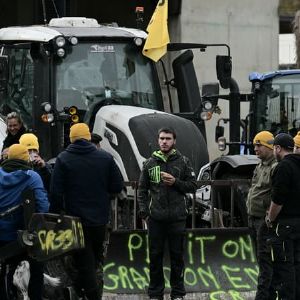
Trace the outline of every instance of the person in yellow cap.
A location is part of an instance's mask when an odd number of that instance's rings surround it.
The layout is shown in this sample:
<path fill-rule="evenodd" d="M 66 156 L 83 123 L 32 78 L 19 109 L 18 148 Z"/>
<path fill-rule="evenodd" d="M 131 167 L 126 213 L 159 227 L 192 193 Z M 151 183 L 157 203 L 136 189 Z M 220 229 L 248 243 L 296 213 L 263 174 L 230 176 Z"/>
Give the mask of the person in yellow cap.
<path fill-rule="evenodd" d="M 35 171 L 40 175 L 43 181 L 45 187 L 48 193 L 50 190 L 50 183 L 52 170 L 51 165 L 46 163 L 44 159 L 40 156 L 39 151 L 39 144 L 37 136 L 31 133 L 25 133 L 20 137 L 19 142 L 19 143 L 27 148 L 29 155 L 29 159 L 32 166 L 34 170 Z"/>
<path fill-rule="evenodd" d="M 110 202 L 110 194 L 115 194 L 120 193 L 123 187 L 123 180 L 118 168 L 112 156 L 107 152 L 96 148 L 91 142 L 91 134 L 88 126 L 83 123 L 77 123 L 71 127 L 69 136 L 71 144 L 61 153 L 57 157 L 52 175 L 50 190 L 51 197 L 50 211 L 60 213 L 63 209 L 66 214 L 80 217 L 82 222 L 86 248 L 73 254 L 75 267 L 78 271 L 78 278 L 74 284 L 77 291 L 84 291 L 84 295 L 87 299 L 100 300 L 103 287 L 99 283 L 96 273 L 100 266 L 102 260 L 103 244 L 105 238 L 106 226 L 109 220 Z"/>
<path fill-rule="evenodd" d="M 293 152 L 297 154 L 300 154 L 300 131 L 298 131 L 296 136 L 293 138 L 294 142 L 294 150 Z"/>
<path fill-rule="evenodd" d="M 46 192 L 43 185 L 41 178 L 35 171 L 31 170 L 29 163 L 29 154 L 25 146 L 18 144 L 12 144 L 8 150 L 8 158 L 2 162 L 0 169 L 0 213 L 7 211 L 11 208 L 20 205 L 23 201 L 22 192 L 29 189 L 33 191 L 35 197 L 36 211 L 43 213 L 48 212 L 49 205 Z M 0 247 L 4 246 L 12 242 L 17 240 L 17 231 L 24 229 L 24 221 L 23 210 L 21 207 L 11 213 L 5 218 L 0 218 Z M 17 299 L 16 289 L 13 285 L 13 274 L 15 269 L 22 259 L 18 256 L 12 257 L 1 263 L 0 280 L 0 299 L 3 300 Z M 30 272 L 35 275 L 30 277 L 29 286 L 29 299 L 38 300 L 42 299 L 43 281 L 43 269 L 40 263 L 31 258 L 26 258 L 30 264 Z M 6 270 L 10 271 L 6 275 Z"/>
<path fill-rule="evenodd" d="M 256 155 L 261 161 L 256 167 L 253 174 L 252 180 L 247 199 L 248 225 L 251 230 L 252 239 L 254 243 L 259 269 L 258 281 L 256 299 L 272 299 L 276 299 L 276 292 L 272 282 L 272 273 L 273 273 L 271 257 L 269 251 L 266 251 L 267 247 L 268 229 L 264 221 L 266 213 L 271 203 L 271 177 L 277 164 L 276 160 L 273 154 L 273 145 L 274 137 L 272 133 L 268 131 L 262 131 L 257 133 L 253 140 L 254 150 Z"/>

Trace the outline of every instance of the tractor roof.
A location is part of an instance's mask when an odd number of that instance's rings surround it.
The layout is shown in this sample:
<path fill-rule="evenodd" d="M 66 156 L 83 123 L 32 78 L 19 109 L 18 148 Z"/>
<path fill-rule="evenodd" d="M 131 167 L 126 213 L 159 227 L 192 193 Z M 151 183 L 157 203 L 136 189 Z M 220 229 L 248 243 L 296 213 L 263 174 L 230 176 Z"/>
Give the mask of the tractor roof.
<path fill-rule="evenodd" d="M 137 29 L 104 25 L 100 25 L 95 19 L 68 17 L 70 18 L 59 18 L 51 20 L 48 25 L 39 25 L 27 26 L 9 27 L 0 29 L 0 40 L 5 41 L 28 41 L 47 42 L 58 36 L 64 35 L 68 37 L 72 36 L 81 37 L 125 38 L 140 38 L 144 39 L 148 36 L 145 32 Z"/>

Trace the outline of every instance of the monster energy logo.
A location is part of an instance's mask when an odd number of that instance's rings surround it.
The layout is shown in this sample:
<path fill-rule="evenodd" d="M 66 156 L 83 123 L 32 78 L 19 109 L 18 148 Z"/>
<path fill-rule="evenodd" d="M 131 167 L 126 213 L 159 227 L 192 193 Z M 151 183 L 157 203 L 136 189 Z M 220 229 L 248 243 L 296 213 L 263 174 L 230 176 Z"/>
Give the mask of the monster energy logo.
<path fill-rule="evenodd" d="M 156 166 L 154 167 L 149 169 L 149 173 L 150 181 L 155 183 L 159 183 L 161 179 L 160 176 L 160 166 Z"/>

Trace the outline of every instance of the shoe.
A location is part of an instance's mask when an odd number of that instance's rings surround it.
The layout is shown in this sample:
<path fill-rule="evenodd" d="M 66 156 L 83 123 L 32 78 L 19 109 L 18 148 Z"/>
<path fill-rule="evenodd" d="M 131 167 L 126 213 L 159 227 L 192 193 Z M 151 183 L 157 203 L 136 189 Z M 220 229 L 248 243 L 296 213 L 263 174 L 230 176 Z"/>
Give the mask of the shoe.
<path fill-rule="evenodd" d="M 184 300 L 184 298 L 182 297 L 174 297 L 176 298 L 171 298 L 171 300 Z"/>

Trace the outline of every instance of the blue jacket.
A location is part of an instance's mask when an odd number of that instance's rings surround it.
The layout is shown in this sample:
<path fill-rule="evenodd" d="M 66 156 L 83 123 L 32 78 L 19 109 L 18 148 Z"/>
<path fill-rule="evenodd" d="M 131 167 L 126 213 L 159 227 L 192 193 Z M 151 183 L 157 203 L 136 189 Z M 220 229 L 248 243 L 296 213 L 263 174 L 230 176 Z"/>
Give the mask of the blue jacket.
<path fill-rule="evenodd" d="M 11 172 L 7 172 L 0 168 L 0 213 L 4 212 L 8 209 L 21 203 L 22 201 L 21 193 L 25 190 L 29 189 L 34 192 L 36 204 L 36 212 L 48 212 L 49 205 L 46 192 L 43 185 L 41 178 L 37 173 L 32 170 L 18 170 Z M 17 239 L 17 230 L 24 229 L 24 223 L 23 210 L 22 207 L 11 214 L 1 219 L 0 220 L 0 241 L 11 241 Z"/>
<path fill-rule="evenodd" d="M 57 213 L 64 209 L 66 214 L 80 217 L 84 225 L 91 226 L 103 225 L 108 223 L 110 207 L 110 193 L 118 193 L 122 190 L 123 182 L 120 172 L 112 156 L 108 153 L 102 150 L 97 150 L 95 146 L 84 139 L 78 140 L 71 144 L 57 157 L 52 176 L 50 188 L 50 210 Z"/>

